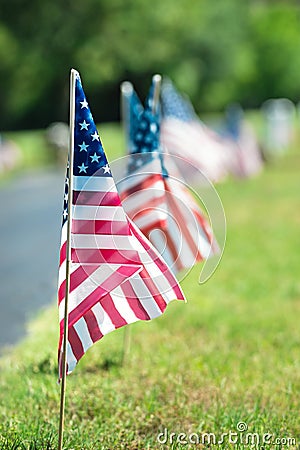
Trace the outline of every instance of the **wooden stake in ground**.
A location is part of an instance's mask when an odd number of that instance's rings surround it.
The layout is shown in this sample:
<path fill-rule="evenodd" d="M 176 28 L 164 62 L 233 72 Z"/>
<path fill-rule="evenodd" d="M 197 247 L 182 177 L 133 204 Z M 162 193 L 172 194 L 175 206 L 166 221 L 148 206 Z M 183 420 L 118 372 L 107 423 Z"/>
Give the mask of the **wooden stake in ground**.
<path fill-rule="evenodd" d="M 69 172 L 68 201 L 67 234 L 66 261 L 66 288 L 65 293 L 64 316 L 64 330 L 63 341 L 62 364 L 61 368 L 62 372 L 61 386 L 60 403 L 59 433 L 58 442 L 58 450 L 62 450 L 63 440 L 64 420 L 66 385 L 67 360 L 66 355 L 67 351 L 68 333 L 68 304 L 70 281 L 71 242 L 71 233 L 72 211 L 72 185 L 73 169 L 74 147 L 74 134 L 75 112 L 75 85 L 76 71 L 72 68 L 70 76 L 70 94 L 69 131 L 70 135 L 69 140 L 69 154 L 68 156 Z"/>
<path fill-rule="evenodd" d="M 130 97 L 133 91 L 133 85 L 129 81 L 125 81 L 120 85 L 121 97 L 121 119 L 123 127 L 123 130 L 125 137 L 126 152 L 130 152 L 130 139 L 129 135 L 130 131 Z M 124 327 L 123 342 L 122 359 L 121 364 L 124 365 L 127 359 L 130 350 L 131 332 L 129 325 Z"/>
<path fill-rule="evenodd" d="M 129 133 L 131 124 L 130 123 L 130 97 L 133 91 L 133 86 L 130 82 L 126 81 L 121 84 L 121 117 L 126 140 L 127 152 L 128 150 L 130 154 L 130 142 Z M 127 325 L 124 328 L 123 341 L 122 362 L 122 366 L 127 362 L 130 351 L 131 343 L 131 327 Z M 158 74 L 153 76 L 152 81 L 154 88 L 153 96 L 152 113 L 155 114 L 157 110 L 159 104 L 159 100 L 161 84 L 162 77 Z"/>

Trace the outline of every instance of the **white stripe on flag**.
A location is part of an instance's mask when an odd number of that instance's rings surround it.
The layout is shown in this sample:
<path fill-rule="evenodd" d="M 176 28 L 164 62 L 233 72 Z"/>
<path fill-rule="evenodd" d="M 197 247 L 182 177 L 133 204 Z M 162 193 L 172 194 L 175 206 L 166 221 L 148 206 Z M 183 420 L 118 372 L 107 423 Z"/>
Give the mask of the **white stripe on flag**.
<path fill-rule="evenodd" d="M 72 348 L 68 340 L 67 345 L 67 356 L 68 372 L 69 372 L 73 371 L 77 363 L 77 360 L 73 353 Z"/>
<path fill-rule="evenodd" d="M 140 302 L 144 308 L 151 319 L 155 318 L 162 314 L 162 313 L 160 309 L 153 298 L 153 296 L 141 278 L 133 277 L 129 281 L 135 292 L 136 292 Z"/>
<path fill-rule="evenodd" d="M 157 152 L 153 152 L 155 153 L 155 159 L 144 165 L 138 168 L 137 170 L 130 173 L 125 177 L 118 182 L 118 190 L 121 192 L 126 191 L 135 187 L 135 186 L 141 184 L 145 180 L 151 177 L 156 174 L 161 175 L 161 162 Z M 157 180 L 158 182 L 162 183 L 162 180 Z M 138 156 L 133 157 L 138 159 Z"/>
<path fill-rule="evenodd" d="M 198 241 L 198 247 L 200 251 L 200 252 L 204 259 L 207 259 L 211 254 L 212 249 L 211 248 L 211 244 L 202 228 L 198 225 L 196 224 L 192 224 L 188 223 L 187 226 L 192 235 L 197 235 Z"/>
<path fill-rule="evenodd" d="M 167 296 L 168 301 L 167 302 L 177 296 L 171 287 L 169 282 L 161 272 L 157 265 L 153 261 L 151 257 L 144 251 L 139 252 L 141 261 L 144 265 L 150 277 L 156 286 L 158 291 L 162 292 L 164 297 Z M 169 266 L 169 270 L 172 271 L 173 259 L 171 256 L 171 263 Z"/>
<path fill-rule="evenodd" d="M 150 209 L 142 215 L 134 218 L 134 221 L 137 226 L 142 230 L 151 226 L 151 224 L 155 224 L 159 221 L 165 221 L 167 217 L 166 216 L 166 207 L 162 205 L 160 207 L 155 209 L 155 214 L 154 214 L 152 209 Z"/>
<path fill-rule="evenodd" d="M 132 215 L 132 211 L 139 211 L 143 209 L 143 206 L 147 208 L 147 204 L 155 199 L 161 198 L 161 204 L 164 200 L 165 188 L 162 180 L 158 180 L 155 184 L 150 187 L 152 188 L 141 189 L 136 191 L 132 193 L 122 200 L 123 207 L 126 208 L 127 213 L 129 212 L 130 215 Z"/>
<path fill-rule="evenodd" d="M 71 312 L 86 298 L 99 286 L 108 278 L 116 272 L 120 265 L 114 264 L 101 264 L 98 269 L 71 292 L 69 294 L 69 298 L 68 307 L 69 313 Z M 59 306 L 59 317 L 63 319 L 64 301 L 62 301 Z"/>
<path fill-rule="evenodd" d="M 112 177 L 102 177 L 94 176 L 90 177 L 82 176 L 73 176 L 73 191 L 83 191 L 112 192 L 116 192 L 116 187 L 114 181 Z"/>
<path fill-rule="evenodd" d="M 182 261 L 183 267 L 190 267 L 196 263 L 196 257 L 197 255 L 192 252 L 183 232 L 180 228 L 180 224 L 177 223 L 172 216 L 169 216 L 168 221 L 168 231 L 170 235 L 176 249 L 176 252 L 178 256 L 178 260 Z M 196 247 L 198 243 L 193 234 L 192 239 L 195 243 Z"/>
<path fill-rule="evenodd" d="M 72 207 L 73 220 L 100 220 L 121 221 L 126 221 L 126 217 L 123 208 L 119 206 L 94 206 L 76 205 Z"/>
<path fill-rule="evenodd" d="M 110 294 L 116 308 L 120 314 L 124 319 L 127 323 L 133 323 L 140 319 L 138 319 L 129 305 L 125 295 L 124 294 L 120 286 L 116 288 Z"/>
<path fill-rule="evenodd" d="M 112 331 L 115 330 L 115 327 L 107 313 L 104 310 L 100 304 L 101 303 L 97 303 L 91 309 L 97 321 L 100 331 L 103 335 L 107 334 Z"/>
<path fill-rule="evenodd" d="M 79 337 L 80 335 L 80 340 L 84 350 L 85 353 L 93 344 L 93 342 L 90 336 L 89 330 L 83 317 L 81 317 L 73 326 L 78 335 Z"/>
<path fill-rule="evenodd" d="M 76 234 L 71 235 L 71 244 L 72 248 L 77 249 L 98 249 L 103 250 L 103 249 L 126 250 L 133 250 L 135 244 L 134 240 L 132 236 L 122 235 L 92 235 Z"/>
<path fill-rule="evenodd" d="M 158 229 L 154 229 L 151 233 L 149 237 L 151 242 L 156 248 L 168 265 L 168 266 L 172 268 L 174 261 L 172 256 L 167 245 L 166 239 L 165 239 L 163 231 Z"/>

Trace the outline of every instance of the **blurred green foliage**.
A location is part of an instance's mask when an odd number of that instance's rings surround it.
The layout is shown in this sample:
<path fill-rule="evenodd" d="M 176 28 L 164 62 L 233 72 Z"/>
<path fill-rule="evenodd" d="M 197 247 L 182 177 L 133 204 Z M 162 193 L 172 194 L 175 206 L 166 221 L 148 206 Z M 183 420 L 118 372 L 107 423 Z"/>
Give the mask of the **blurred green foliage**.
<path fill-rule="evenodd" d="M 297 102 L 300 97 L 300 85 L 298 81 L 300 72 L 300 5 L 297 1 L 237 0 L 221 0 L 214 2 L 210 0 L 126 0 L 90 0 L 86 2 L 76 0 L 61 2 L 57 0 L 13 0 L 2 3 L 0 22 L 0 129 L 37 128 L 46 126 L 52 121 L 68 119 L 68 76 L 70 68 L 74 67 L 80 71 L 91 106 L 98 122 L 110 121 L 119 119 L 119 83 L 126 79 L 132 80 L 141 95 L 146 95 L 152 73 L 158 72 L 170 76 L 179 89 L 190 95 L 198 112 L 221 110 L 230 102 L 239 101 L 245 107 L 258 107 L 266 98 L 285 96 Z"/>

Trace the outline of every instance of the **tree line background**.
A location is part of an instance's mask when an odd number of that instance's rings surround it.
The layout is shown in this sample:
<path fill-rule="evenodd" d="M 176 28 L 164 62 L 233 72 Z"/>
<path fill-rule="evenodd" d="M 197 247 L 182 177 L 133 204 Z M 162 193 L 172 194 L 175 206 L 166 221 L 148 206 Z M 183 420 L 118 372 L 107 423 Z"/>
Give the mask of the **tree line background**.
<path fill-rule="evenodd" d="M 69 71 L 72 66 L 80 71 L 88 98 L 97 121 L 114 121 L 119 119 L 119 86 L 121 81 L 128 79 L 134 83 L 141 96 L 146 95 L 152 75 L 157 72 L 170 77 L 178 88 L 190 96 L 198 113 L 223 110 L 229 102 L 239 101 L 245 109 L 258 107 L 268 98 L 285 96 L 297 103 L 300 99 L 300 5 L 298 1 L 236 0 L 90 0 L 86 2 L 81 0 L 30 0 L 12 0 L 1 4 L 0 29 L 0 130 L 35 128 L 42 128 L 55 120 L 68 120 Z"/>

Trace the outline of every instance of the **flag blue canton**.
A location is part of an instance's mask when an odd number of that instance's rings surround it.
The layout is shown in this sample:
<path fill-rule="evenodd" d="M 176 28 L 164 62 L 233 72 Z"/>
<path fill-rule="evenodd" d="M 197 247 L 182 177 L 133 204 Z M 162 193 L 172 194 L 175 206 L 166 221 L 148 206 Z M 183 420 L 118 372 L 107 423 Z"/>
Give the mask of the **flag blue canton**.
<path fill-rule="evenodd" d="M 67 167 L 65 181 L 64 197 L 63 202 L 63 206 L 62 223 L 62 227 L 67 220 L 68 214 L 68 202 L 69 184 L 69 163 L 68 161 Z"/>
<path fill-rule="evenodd" d="M 145 107 L 143 107 L 136 93 L 133 91 L 130 100 L 130 136 L 131 146 L 130 153 L 134 155 L 130 162 L 128 169 L 129 173 L 141 167 L 151 161 L 158 151 L 161 154 L 160 139 L 160 108 L 156 108 L 156 112 L 153 112 L 153 102 L 154 88 L 152 83 L 149 93 L 145 102 Z M 162 172 L 167 177 L 167 173 L 163 165 L 162 156 L 160 154 L 162 165 Z"/>
<path fill-rule="evenodd" d="M 99 135 L 97 130 L 84 93 L 79 75 L 77 75 L 75 86 L 75 113 L 74 136 L 74 145 L 73 174 L 76 176 L 93 176 L 112 177 L 111 173 L 104 151 Z M 68 214 L 69 171 L 69 164 L 68 162 L 65 183 L 63 208 L 62 227 L 67 220 Z"/>
<path fill-rule="evenodd" d="M 132 153 L 135 148 L 135 137 L 138 131 L 138 127 L 140 120 L 140 118 L 143 113 L 144 108 L 139 99 L 135 91 L 133 90 L 130 97 L 129 104 L 129 121 L 128 119 L 129 130 L 128 128 L 130 143 L 130 150 Z"/>
<path fill-rule="evenodd" d="M 74 144 L 74 157 L 73 174 L 76 176 L 103 176 L 107 177 L 111 176 L 110 170 L 99 135 L 97 130 L 87 101 L 85 96 L 79 76 L 77 76 L 75 90 L 76 90 L 75 97 L 76 101 L 75 106 Z"/>
<path fill-rule="evenodd" d="M 131 110 L 131 118 L 130 123 L 132 124 L 130 132 L 131 136 L 132 146 L 131 153 L 145 153 L 154 151 L 159 149 L 159 118 L 158 114 L 153 114 L 148 104 L 145 109 L 141 109 L 137 106 L 135 95 L 132 99 Z"/>
<path fill-rule="evenodd" d="M 173 84 L 170 80 L 167 80 L 162 83 L 161 93 L 162 113 L 163 117 L 172 117 L 187 122 L 194 120 L 199 120 L 189 99 L 182 96 L 175 88 Z"/>

